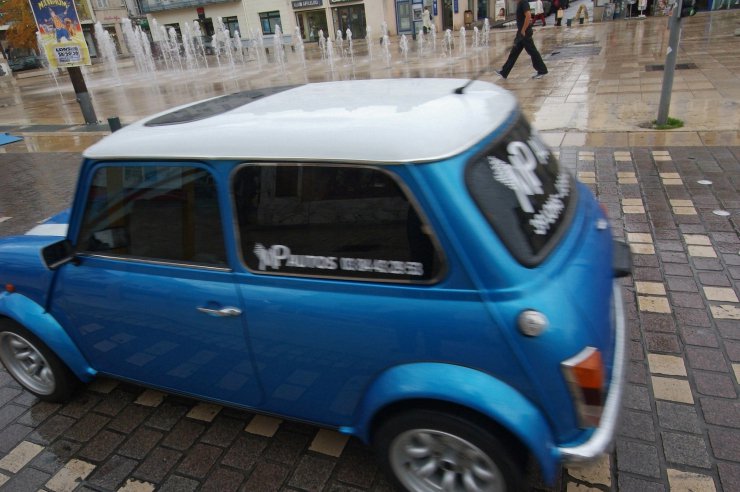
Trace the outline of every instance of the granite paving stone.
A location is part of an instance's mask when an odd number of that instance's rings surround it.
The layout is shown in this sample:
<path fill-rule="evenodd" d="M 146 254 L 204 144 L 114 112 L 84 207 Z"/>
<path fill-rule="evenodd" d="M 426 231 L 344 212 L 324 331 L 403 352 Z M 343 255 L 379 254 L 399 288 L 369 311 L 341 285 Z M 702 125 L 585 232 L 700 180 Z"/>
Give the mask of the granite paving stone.
<path fill-rule="evenodd" d="M 709 438 L 713 455 L 720 459 L 740 462 L 740 433 L 740 429 L 735 429 L 723 428 L 711 426 L 708 430 Z"/>
<path fill-rule="evenodd" d="M 177 469 L 177 473 L 186 476 L 202 479 L 204 478 L 223 452 L 221 448 L 215 446 L 198 443 L 187 450 L 186 454 Z"/>
<path fill-rule="evenodd" d="M 661 478 L 661 470 L 658 450 L 656 446 L 649 444 L 640 443 L 618 438 L 617 443 L 618 468 L 619 470 L 648 477 Z"/>
<path fill-rule="evenodd" d="M 121 485 L 139 463 L 135 460 L 118 455 L 114 455 L 107 461 L 95 470 L 87 480 L 89 484 L 109 490 L 114 490 Z"/>
<path fill-rule="evenodd" d="M 700 398 L 701 406 L 706 422 L 727 427 L 740 428 L 740 403 L 736 400 L 729 400 L 706 397 Z"/>
<path fill-rule="evenodd" d="M 102 462 L 123 442 L 126 436 L 122 434 L 106 430 L 103 430 L 88 442 L 80 451 L 79 455 L 87 460 L 94 462 Z"/>
<path fill-rule="evenodd" d="M 693 378 L 698 392 L 704 395 L 721 397 L 726 398 L 736 398 L 737 394 L 734 383 L 731 376 L 720 373 L 697 371 L 693 373 Z"/>
<path fill-rule="evenodd" d="M 694 405 L 689 405 L 663 401 L 656 401 L 656 407 L 660 426 L 666 429 L 670 429 L 688 432 L 697 434 L 701 432 L 700 420 L 695 409 Z"/>
<path fill-rule="evenodd" d="M 335 460 L 322 458 L 311 454 L 305 454 L 298 463 L 293 474 L 288 482 L 288 486 L 294 487 L 311 492 L 320 492 L 328 481 L 331 474 L 336 464 Z"/>
<path fill-rule="evenodd" d="M 256 464 L 254 471 L 250 475 L 245 485 L 245 490 L 257 490 L 265 492 L 271 492 L 280 490 L 287 478 L 290 470 L 288 466 L 280 464 L 262 461 Z"/>
<path fill-rule="evenodd" d="M 157 447 L 152 451 L 133 473 L 134 477 L 157 484 L 161 482 L 164 478 L 180 459 L 182 455 L 180 452 L 162 447 Z"/>
<path fill-rule="evenodd" d="M 700 369 L 710 371 L 727 372 L 729 368 L 721 351 L 707 348 L 693 347 L 686 347 L 686 353 L 689 365 L 695 369 Z"/>
<path fill-rule="evenodd" d="M 726 462 L 720 461 L 717 465 L 721 484 L 724 491 L 731 491 L 740 490 L 740 464 L 731 462 Z"/>
<path fill-rule="evenodd" d="M 661 434 L 663 446 L 663 451 L 667 461 L 671 463 L 675 463 L 702 468 L 711 468 L 711 463 L 705 442 L 702 436 L 682 434 L 673 432 L 663 431 Z"/>
<path fill-rule="evenodd" d="M 245 480 L 244 475 L 236 471 L 226 468 L 219 468 L 208 477 L 201 489 L 204 492 L 228 492 L 237 491 L 244 480 Z"/>

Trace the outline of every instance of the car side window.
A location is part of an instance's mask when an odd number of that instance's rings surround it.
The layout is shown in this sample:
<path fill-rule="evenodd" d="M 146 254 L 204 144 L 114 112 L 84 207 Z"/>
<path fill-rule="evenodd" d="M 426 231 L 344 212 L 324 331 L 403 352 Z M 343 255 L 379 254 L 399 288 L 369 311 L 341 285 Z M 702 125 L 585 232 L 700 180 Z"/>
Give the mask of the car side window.
<path fill-rule="evenodd" d="M 415 207 L 390 173 L 377 168 L 357 166 L 280 164 L 276 165 L 245 165 L 238 169 L 233 178 L 233 190 L 243 259 L 247 267 L 255 273 L 340 278 L 394 282 L 430 283 L 441 273 L 442 262 L 428 226 L 423 223 Z"/>
<path fill-rule="evenodd" d="M 78 251 L 141 259 L 223 266 L 227 265 L 216 184 L 208 171 L 190 166 L 142 166 L 132 165 L 101 167 L 95 172 L 88 195 L 78 245 Z"/>

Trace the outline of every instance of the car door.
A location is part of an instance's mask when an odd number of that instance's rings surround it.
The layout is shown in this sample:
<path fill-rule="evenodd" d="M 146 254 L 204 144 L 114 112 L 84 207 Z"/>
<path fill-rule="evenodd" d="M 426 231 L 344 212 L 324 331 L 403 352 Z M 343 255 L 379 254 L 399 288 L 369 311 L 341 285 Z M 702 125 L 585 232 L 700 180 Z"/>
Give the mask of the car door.
<path fill-rule="evenodd" d="M 72 233 L 79 260 L 78 264 L 67 264 L 58 271 L 50 310 L 70 334 L 94 368 L 102 373 L 166 389 L 253 407 L 261 400 L 261 394 L 245 335 L 239 295 L 228 263 L 216 181 L 206 166 L 190 163 L 98 164 L 90 174 L 83 214 L 75 214 L 80 226 Z"/>
<path fill-rule="evenodd" d="M 357 405 L 368 386 L 383 370 L 400 364 L 424 361 L 446 361 L 474 365 L 475 359 L 490 359 L 490 345 L 472 345 L 468 338 L 469 329 L 491 323 L 477 295 L 459 269 L 451 267 L 432 228 L 396 174 L 377 167 L 284 163 L 276 164 L 244 164 L 233 173 L 233 189 L 238 235 L 244 270 L 236 273 L 244 304 L 245 317 L 265 395 L 265 410 L 328 425 L 349 425 Z"/>

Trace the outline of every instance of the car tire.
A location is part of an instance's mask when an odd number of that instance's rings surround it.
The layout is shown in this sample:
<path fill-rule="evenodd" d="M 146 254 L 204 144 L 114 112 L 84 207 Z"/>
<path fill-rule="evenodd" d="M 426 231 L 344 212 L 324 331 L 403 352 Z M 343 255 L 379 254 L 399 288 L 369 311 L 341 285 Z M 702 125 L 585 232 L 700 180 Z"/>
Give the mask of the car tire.
<path fill-rule="evenodd" d="M 501 440 L 486 428 L 460 416 L 433 410 L 419 410 L 396 414 L 380 424 L 374 435 L 374 442 L 379 461 L 387 475 L 398 489 L 416 492 L 428 492 L 444 490 L 479 490 L 489 492 L 516 492 L 522 489 L 522 468 L 509 453 Z M 445 488 L 446 479 L 454 486 Z"/>
<path fill-rule="evenodd" d="M 67 366 L 38 337 L 22 326 L 14 321 L 3 317 L 0 321 L 0 360 L 11 375 L 27 390 L 42 400 L 50 402 L 63 402 L 69 400 L 75 389 L 79 386 L 80 382 Z"/>

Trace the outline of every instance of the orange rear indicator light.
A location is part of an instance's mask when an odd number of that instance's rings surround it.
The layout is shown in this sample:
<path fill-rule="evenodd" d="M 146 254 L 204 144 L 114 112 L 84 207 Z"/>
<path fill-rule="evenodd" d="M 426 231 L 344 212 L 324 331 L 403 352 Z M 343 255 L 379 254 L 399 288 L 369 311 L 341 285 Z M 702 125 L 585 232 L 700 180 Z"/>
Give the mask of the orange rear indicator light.
<path fill-rule="evenodd" d="M 12 293 L 16 291 L 15 286 L 12 284 L 9 283 L 5 285 L 5 290 L 10 293 Z"/>
<path fill-rule="evenodd" d="M 591 347 L 587 347 L 577 355 L 561 363 L 562 370 L 573 398 L 580 425 L 584 427 L 596 426 L 599 422 L 603 408 L 604 400 L 605 377 L 602 356 L 598 349 Z"/>

